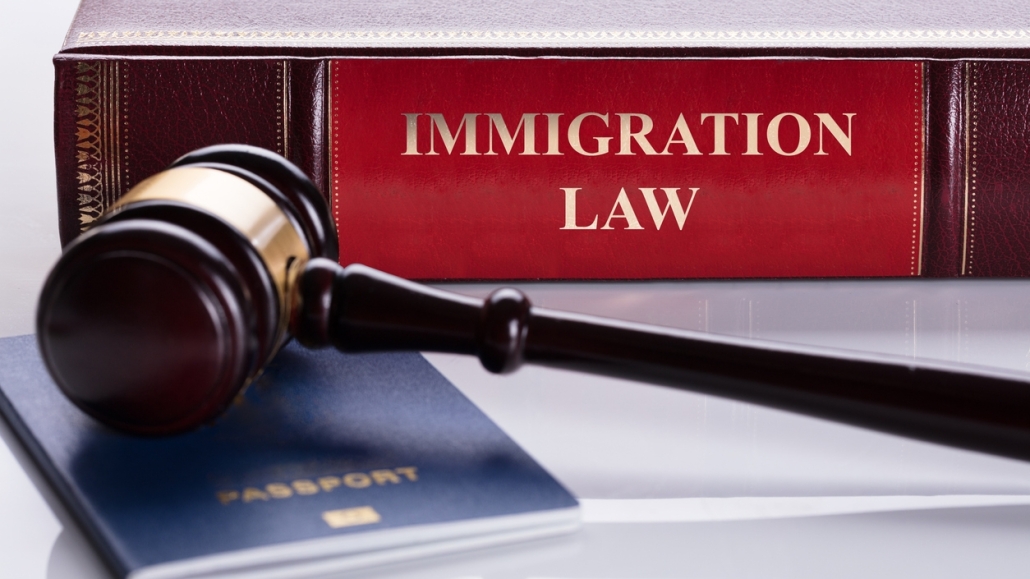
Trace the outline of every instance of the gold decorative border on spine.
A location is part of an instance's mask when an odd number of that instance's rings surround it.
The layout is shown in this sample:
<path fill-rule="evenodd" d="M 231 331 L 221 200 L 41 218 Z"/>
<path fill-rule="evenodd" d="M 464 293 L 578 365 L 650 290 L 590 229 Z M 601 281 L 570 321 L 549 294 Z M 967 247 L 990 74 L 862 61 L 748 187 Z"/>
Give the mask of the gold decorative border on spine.
<path fill-rule="evenodd" d="M 277 152 L 284 157 L 289 158 L 289 130 L 290 108 L 290 78 L 289 61 L 284 60 L 279 65 L 277 72 L 277 92 L 276 97 L 279 116 L 277 120 L 277 133 L 276 138 L 277 148 Z"/>
<path fill-rule="evenodd" d="M 872 43 L 876 44 L 921 43 L 932 42 L 1017 44 L 1030 40 L 1030 29 L 982 30 L 960 29 L 894 30 L 583 30 L 319 30 L 312 31 L 234 30 L 128 30 L 82 31 L 70 43 L 77 45 L 131 44 L 167 43 L 172 44 L 403 44 L 470 43 L 516 45 L 543 43 L 578 45 L 583 44 L 650 45 L 685 43 L 704 44 L 727 42 L 744 43 L 836 45 Z"/>
<path fill-rule="evenodd" d="M 329 115 L 328 130 L 329 172 L 331 181 L 330 185 L 331 189 L 331 210 L 335 220 L 339 226 L 337 213 L 339 204 L 339 191 L 340 187 L 339 180 L 338 145 L 337 141 L 339 112 L 338 103 L 333 96 L 339 84 L 339 75 L 336 71 L 337 62 L 330 60 L 328 70 L 329 77 L 328 90 L 328 107 Z"/>
<path fill-rule="evenodd" d="M 920 62 L 915 64 L 916 74 L 915 92 L 916 102 L 915 110 L 916 116 L 915 140 L 914 183 L 912 253 L 910 274 L 917 277 L 922 271 L 922 258 L 925 205 L 924 206 L 925 184 L 925 169 L 926 113 L 927 99 L 924 98 L 926 79 L 924 63 Z"/>
<path fill-rule="evenodd" d="M 101 137 L 100 88 L 101 68 L 103 63 L 78 62 L 75 69 L 76 76 L 75 81 L 76 138 L 75 155 L 80 231 L 84 231 L 103 211 L 103 194 Z"/>
<path fill-rule="evenodd" d="M 80 231 L 86 231 L 92 224 L 120 195 L 122 190 L 121 133 L 122 120 L 120 96 L 121 90 L 120 63 L 112 61 L 87 62 L 83 61 L 76 64 L 75 94 L 76 134 L 75 157 Z"/>
<path fill-rule="evenodd" d="M 129 129 L 128 116 L 130 92 L 128 87 L 129 75 L 129 68 L 128 63 L 121 63 L 118 67 L 118 76 L 122 84 L 118 97 L 119 102 L 116 114 L 120 120 L 122 129 L 121 138 L 117 151 L 120 155 L 121 169 L 116 191 L 117 196 L 112 202 L 122 197 L 130 189 L 129 156 Z"/>
<path fill-rule="evenodd" d="M 961 275 L 973 275 L 974 267 L 975 233 L 976 217 L 976 190 L 978 174 L 977 160 L 978 126 L 977 110 L 978 100 L 977 63 L 973 62 L 967 62 L 965 80 L 965 119 L 966 123 L 965 132 L 965 185 L 963 239 L 963 251 L 961 271 Z"/>

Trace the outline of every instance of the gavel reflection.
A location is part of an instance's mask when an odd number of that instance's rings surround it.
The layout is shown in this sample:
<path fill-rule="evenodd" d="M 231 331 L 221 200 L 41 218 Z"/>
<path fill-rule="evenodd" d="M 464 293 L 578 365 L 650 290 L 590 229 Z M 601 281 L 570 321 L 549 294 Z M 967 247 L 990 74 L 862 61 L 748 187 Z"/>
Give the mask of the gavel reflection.
<path fill-rule="evenodd" d="M 291 336 L 310 348 L 330 345 L 347 352 L 403 349 L 474 354 L 491 372 L 509 373 L 525 362 L 626 378 L 737 399 L 941 443 L 1030 460 L 1030 383 L 1020 376 L 930 362 L 834 352 L 635 324 L 536 308 L 517 289 L 499 289 L 483 301 L 423 286 L 360 265 L 338 266 L 336 232 L 323 197 L 300 170 L 274 153 L 242 145 L 222 145 L 194 151 L 135 187 L 90 230 L 70 244 L 46 281 L 37 310 L 38 343 L 55 382 L 74 404 L 104 424 L 133 433 L 157 435 L 186 431 L 216 418 Z"/>

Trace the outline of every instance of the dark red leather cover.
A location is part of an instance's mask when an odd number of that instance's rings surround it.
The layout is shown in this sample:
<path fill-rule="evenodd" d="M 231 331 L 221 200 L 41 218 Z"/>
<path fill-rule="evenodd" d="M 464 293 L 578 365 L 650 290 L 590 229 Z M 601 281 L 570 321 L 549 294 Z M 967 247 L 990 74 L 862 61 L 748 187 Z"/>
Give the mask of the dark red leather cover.
<path fill-rule="evenodd" d="M 408 277 L 454 279 L 561 279 L 903 276 L 919 274 L 923 207 L 923 63 L 910 61 L 474 59 L 350 59 L 331 62 L 332 192 L 344 261 L 358 261 Z M 534 113 L 535 142 L 525 143 L 526 125 L 508 153 L 501 135 L 512 135 L 524 113 Z M 839 140 L 820 125 L 819 114 L 828 115 L 847 139 Z M 678 224 L 666 189 L 675 190 L 686 218 Z M 501 114 L 505 131 L 492 130 L 488 113 Z M 417 114 L 417 148 L 405 115 Z M 627 136 L 646 125 L 654 127 L 644 138 Z M 553 131 L 546 114 L 560 115 Z M 570 138 L 581 134 L 580 154 Z M 675 130 L 681 117 L 690 131 Z M 715 114 L 727 114 L 718 130 Z M 467 139 L 475 122 L 475 142 Z"/>
<path fill-rule="evenodd" d="M 329 193 L 330 139 L 329 60 L 372 57 L 364 77 L 356 64 L 340 90 L 343 99 L 366 99 L 368 109 L 346 108 L 348 128 L 368 133 L 342 146 L 349 156 L 339 164 L 354 189 L 341 196 L 343 254 L 420 278 L 591 278 L 911 275 L 913 258 L 922 276 L 1030 276 L 1030 88 L 1030 28 L 1021 14 L 967 0 L 928 10 L 921 5 L 874 9 L 873 5 L 746 1 L 733 11 L 673 2 L 630 4 L 618 1 L 484 4 L 468 0 L 378 3 L 373 0 L 315 3 L 263 0 L 257 4 L 228 0 L 83 0 L 62 52 L 56 57 L 55 136 L 62 241 L 68 242 L 131 186 L 189 149 L 217 142 L 242 141 L 285 153 Z M 499 173 L 486 157 L 399 158 L 394 151 L 375 157 L 376 147 L 394 147 L 400 117 L 383 120 L 369 111 L 404 105 L 405 94 L 414 112 L 447 114 L 500 112 L 507 121 L 524 112 L 557 113 L 593 112 L 652 114 L 658 142 L 667 139 L 672 110 L 696 115 L 688 120 L 699 149 L 712 150 L 712 119 L 699 128 L 698 113 L 762 113 L 760 130 L 778 112 L 856 114 L 853 166 L 836 166 L 840 156 L 781 158 L 777 169 L 769 157 L 674 156 L 689 161 L 674 171 L 664 156 L 504 158 L 511 163 Z M 653 187 L 660 203 L 673 177 L 702 186 L 683 231 L 535 231 L 531 214 L 549 220 L 564 210 L 559 187 L 578 187 L 577 212 L 605 221 L 622 186 L 642 225 L 654 225 L 639 187 Z M 900 199 L 868 193 L 894 181 L 923 143 L 922 172 L 909 185 L 923 187 L 923 202 L 911 208 L 922 226 L 915 253 L 902 240 Z M 909 152 L 866 134 L 866 120 L 910 105 L 924 113 L 923 133 L 907 135 Z M 438 56 L 480 58 L 481 76 L 456 87 L 448 76 L 420 82 L 424 92 L 416 96 L 410 82 L 376 70 L 410 67 L 411 78 L 425 77 Z M 710 65 L 718 81 L 693 87 L 644 72 L 657 57 L 675 69 L 696 58 L 722 59 Z M 849 71 L 868 66 L 881 71 L 922 67 L 921 95 L 904 93 Z M 523 76 L 499 99 L 477 101 L 489 85 L 501 92 L 514 56 L 559 76 Z M 795 66 L 799 81 L 818 68 L 824 84 L 780 87 L 770 80 Z M 823 94 L 866 108 L 817 110 Z M 400 186 L 435 192 L 397 207 L 385 202 L 415 193 Z M 822 203 L 789 205 L 818 189 Z M 555 92 L 567 74 L 582 85 Z M 711 86 L 737 86 L 715 101 Z M 522 185 L 539 187 L 540 200 L 529 197 Z M 880 150 L 878 164 L 858 156 Z M 578 66 L 592 71 L 587 77 L 566 72 Z M 783 204 L 762 204 L 778 195 Z M 432 170 L 414 164 L 435 161 Z"/>
<path fill-rule="evenodd" d="M 937 60 L 926 62 L 927 122 L 926 159 L 926 184 L 923 275 L 934 277 L 952 277 L 960 274 L 962 259 L 962 241 L 960 233 L 965 223 L 964 200 L 966 180 L 965 167 L 965 141 L 966 109 L 965 88 L 967 63 L 963 61 Z"/>
<path fill-rule="evenodd" d="M 962 274 L 983 277 L 1022 277 L 1030 275 L 1030 123 L 1030 63 L 1023 61 L 974 61 L 967 64 L 969 113 L 967 117 L 968 177 L 964 201 L 967 226 L 960 235 L 964 246 Z"/>
<path fill-rule="evenodd" d="M 194 149 L 216 143 L 239 142 L 260 146 L 283 154 L 298 153 L 295 159 L 310 172 L 321 169 L 321 159 L 311 158 L 312 143 L 321 142 L 321 135 L 311 132 L 321 126 L 311 121 L 307 112 L 308 121 L 301 129 L 291 130 L 289 106 L 293 100 L 304 111 L 319 111 L 310 104 L 323 96 L 306 94 L 316 89 L 310 81 L 302 84 L 301 98 L 290 99 L 290 63 L 282 59 L 123 59 L 78 57 L 56 57 L 56 141 L 61 238 L 65 244 L 91 224 L 94 219 L 137 182 L 161 170 L 179 156 Z M 291 147 L 291 137 L 302 140 L 303 146 Z"/>

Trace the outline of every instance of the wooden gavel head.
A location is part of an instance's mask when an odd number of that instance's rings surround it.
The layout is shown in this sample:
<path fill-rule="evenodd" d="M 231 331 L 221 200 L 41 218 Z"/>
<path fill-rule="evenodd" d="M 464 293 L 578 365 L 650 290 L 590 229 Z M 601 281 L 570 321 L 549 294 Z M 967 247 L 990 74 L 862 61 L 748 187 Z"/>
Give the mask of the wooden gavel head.
<path fill-rule="evenodd" d="M 58 386 L 78 407 L 104 423 L 129 432 L 160 435 L 190 429 L 217 416 L 288 338 L 292 288 L 302 267 L 313 257 L 337 259 L 338 239 L 325 200 L 303 172 L 282 157 L 259 148 L 239 145 L 219 145 L 192 152 L 174 162 L 170 168 L 138 184 L 109 210 L 96 225 L 68 246 L 44 285 L 37 313 L 37 333 L 42 356 Z"/>
<path fill-rule="evenodd" d="M 226 144 L 190 153 L 129 191 L 91 230 L 70 243 L 43 286 L 37 314 L 38 339 L 44 361 L 58 385 L 73 403 L 108 426 L 140 434 L 171 434 L 199 426 L 219 415 L 291 335 L 306 347 L 332 345 L 343 351 L 426 350 L 477 355 L 487 370 L 506 374 L 524 362 L 621 377 L 715 394 L 937 442 L 1030 460 L 1030 386 L 1025 377 L 952 367 L 942 363 L 828 351 L 635 324 L 537 308 L 517 289 L 500 289 L 481 300 L 413 283 L 361 265 L 338 266 L 336 233 L 323 197 L 301 171 L 276 154 L 250 147 Z"/>

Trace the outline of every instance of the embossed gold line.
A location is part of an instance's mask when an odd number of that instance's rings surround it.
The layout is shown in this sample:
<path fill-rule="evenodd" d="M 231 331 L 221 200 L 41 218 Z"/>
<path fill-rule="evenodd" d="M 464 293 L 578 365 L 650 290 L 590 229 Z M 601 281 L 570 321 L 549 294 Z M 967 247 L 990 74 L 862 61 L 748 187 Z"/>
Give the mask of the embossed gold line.
<path fill-rule="evenodd" d="M 338 205 L 336 181 L 336 167 L 334 161 L 336 146 L 334 128 L 336 113 L 334 106 L 333 97 L 335 77 L 334 68 L 336 65 L 336 61 L 329 61 L 327 68 L 327 78 L 325 84 L 327 92 L 327 109 L 326 114 L 328 127 L 327 128 L 327 139 L 328 145 L 325 149 L 328 157 L 328 178 L 330 190 L 330 211 L 335 220 Z"/>
<path fill-rule="evenodd" d="M 107 61 L 104 68 L 103 85 L 103 109 L 105 131 L 102 135 L 104 151 L 103 173 L 102 177 L 104 186 L 101 211 L 105 211 L 114 201 L 112 169 L 113 158 L 117 153 L 114 146 L 112 134 L 113 130 L 114 115 L 112 108 L 113 89 L 112 84 L 114 64 Z"/>
<path fill-rule="evenodd" d="M 966 61 L 964 69 L 965 75 L 964 83 L 965 127 L 964 198 L 962 255 L 960 275 L 967 275 L 968 236 L 970 171 L 970 142 L 971 122 L 970 89 L 971 63 Z"/>
<path fill-rule="evenodd" d="M 98 124 L 101 128 L 98 132 L 98 148 L 100 152 L 100 158 L 98 162 L 98 185 L 102 188 L 97 191 L 97 198 L 99 202 L 101 212 L 108 206 L 107 195 L 107 165 L 110 153 L 108 143 L 107 134 L 109 130 L 109 115 L 107 109 L 107 80 L 109 76 L 109 61 L 101 64 L 97 87 L 98 113 Z"/>
<path fill-rule="evenodd" d="M 980 137 L 978 126 L 979 96 L 977 71 L 978 67 L 975 61 L 971 66 L 970 115 L 971 123 L 970 140 L 971 144 L 970 148 L 969 183 L 969 244 L 968 267 L 969 275 L 975 275 L 976 264 L 974 258 L 976 250 L 977 200 L 977 193 L 979 180 L 978 157 L 978 145 Z"/>
<path fill-rule="evenodd" d="M 98 117 L 97 148 L 99 155 L 97 162 L 97 183 L 96 198 L 101 212 L 107 206 L 105 197 L 107 189 L 106 178 L 106 164 L 108 156 L 106 137 L 108 129 L 107 122 L 108 116 L 106 112 L 106 85 L 107 71 L 109 64 L 105 61 L 100 64 L 96 88 Z"/>
<path fill-rule="evenodd" d="M 285 156 L 283 144 L 283 116 L 282 111 L 283 107 L 282 96 L 282 90 L 284 79 L 283 68 L 277 65 L 275 72 L 276 76 L 275 89 L 276 110 L 275 117 L 276 134 L 275 137 L 275 152 Z"/>
<path fill-rule="evenodd" d="M 289 61 L 285 60 L 282 63 L 282 74 L 283 78 L 282 87 L 282 125 L 283 157 L 290 158 L 289 138 L 290 130 L 290 86 L 291 78 Z"/>
<path fill-rule="evenodd" d="M 918 257 L 916 275 L 922 275 L 922 266 L 924 239 L 924 223 L 926 210 L 925 205 L 926 171 L 927 114 L 928 101 L 926 88 L 927 84 L 926 63 L 920 63 L 920 69 L 923 91 L 921 97 L 921 128 L 920 133 L 922 141 L 921 145 L 920 160 L 919 223 Z"/>
<path fill-rule="evenodd" d="M 114 152 L 112 159 L 113 173 L 111 197 L 111 204 L 118 199 L 123 191 L 122 184 L 122 169 L 121 165 L 122 155 L 121 126 L 121 64 L 115 61 L 112 66 L 113 70 L 111 85 L 112 89 L 112 137 Z"/>

